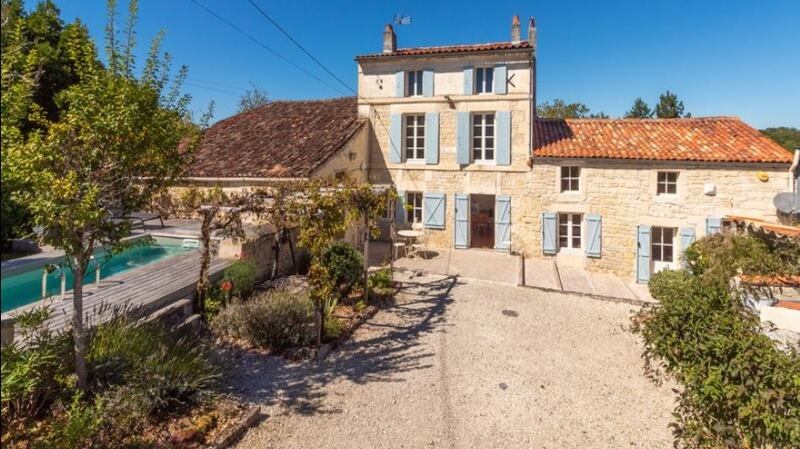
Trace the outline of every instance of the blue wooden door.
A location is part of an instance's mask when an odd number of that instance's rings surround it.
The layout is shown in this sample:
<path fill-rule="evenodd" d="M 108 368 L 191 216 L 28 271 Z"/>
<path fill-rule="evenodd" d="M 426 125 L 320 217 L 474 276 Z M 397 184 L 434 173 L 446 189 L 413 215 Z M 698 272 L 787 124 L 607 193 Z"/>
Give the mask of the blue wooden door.
<path fill-rule="evenodd" d="M 511 212 L 510 207 L 511 197 L 507 195 L 497 195 L 495 201 L 495 249 L 499 251 L 508 252 L 510 249 L 511 235 Z"/>
<path fill-rule="evenodd" d="M 469 196 L 462 194 L 455 194 L 455 212 L 454 241 L 455 248 L 468 248 L 469 244 L 469 215 L 470 211 Z"/>

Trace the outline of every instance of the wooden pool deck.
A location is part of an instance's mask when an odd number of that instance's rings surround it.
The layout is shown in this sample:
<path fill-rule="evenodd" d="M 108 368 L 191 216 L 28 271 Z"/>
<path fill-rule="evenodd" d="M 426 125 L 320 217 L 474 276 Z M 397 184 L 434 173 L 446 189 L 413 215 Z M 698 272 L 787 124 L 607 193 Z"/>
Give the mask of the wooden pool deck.
<path fill-rule="evenodd" d="M 174 301 L 193 296 L 200 270 L 201 255 L 199 251 L 194 251 L 153 263 L 140 268 L 101 280 L 99 287 L 92 283 L 84 286 L 83 310 L 86 323 L 91 326 L 105 322 L 121 311 L 136 309 L 142 313 L 150 313 Z M 51 316 L 47 323 L 50 330 L 61 330 L 68 327 L 73 312 L 72 301 L 72 294 L 70 289 L 63 300 L 57 297 L 33 303 L 1 315 L 4 323 L 21 312 L 45 305 L 50 306 Z M 234 261 L 227 259 L 216 259 L 211 261 L 210 274 L 212 281 L 220 278 L 224 269 Z"/>

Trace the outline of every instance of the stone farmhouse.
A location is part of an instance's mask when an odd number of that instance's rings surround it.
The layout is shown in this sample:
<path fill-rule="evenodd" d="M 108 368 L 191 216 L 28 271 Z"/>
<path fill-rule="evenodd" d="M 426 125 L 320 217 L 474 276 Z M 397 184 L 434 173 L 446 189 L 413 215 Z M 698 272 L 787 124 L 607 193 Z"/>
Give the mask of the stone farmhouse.
<path fill-rule="evenodd" d="M 679 266 L 682 250 L 699 237 L 720 231 L 727 216 L 742 216 L 777 222 L 784 219 L 772 203 L 776 194 L 797 189 L 799 166 L 790 153 L 734 116 L 672 119 L 545 119 L 536 117 L 536 26 L 532 18 L 523 37 L 519 18 L 513 17 L 510 41 L 478 44 L 399 49 L 392 25 L 385 26 L 382 53 L 358 56 L 358 97 L 313 101 L 278 101 L 224 120 L 209 129 L 190 170 L 192 182 L 239 188 L 280 179 L 296 179 L 345 173 L 375 184 L 394 185 L 400 194 L 386 218 L 404 226 L 419 222 L 427 231 L 431 248 L 476 248 L 521 253 L 528 257 L 549 257 L 561 264 L 608 272 L 645 283 L 654 271 Z"/>

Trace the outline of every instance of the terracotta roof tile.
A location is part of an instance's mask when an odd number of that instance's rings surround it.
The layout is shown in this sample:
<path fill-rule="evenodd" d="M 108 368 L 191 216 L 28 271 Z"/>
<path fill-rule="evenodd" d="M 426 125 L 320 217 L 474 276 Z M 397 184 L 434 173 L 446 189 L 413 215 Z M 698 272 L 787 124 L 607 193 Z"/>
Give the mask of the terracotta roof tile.
<path fill-rule="evenodd" d="M 490 51 L 520 49 L 533 49 L 528 41 L 522 41 L 517 43 L 509 42 L 500 42 L 477 44 L 424 47 L 408 48 L 398 49 L 391 53 L 382 53 L 357 56 L 355 60 L 390 57 L 405 56 L 433 55 L 436 54 L 461 53 Z"/>
<path fill-rule="evenodd" d="M 792 163 L 792 154 L 737 118 L 729 117 L 708 117 L 704 118 L 663 119 L 537 119 L 534 125 L 534 157 L 589 158 L 721 162 L 772 163 Z"/>
<path fill-rule="evenodd" d="M 334 99 L 307 101 L 277 101 L 233 116 L 217 123 L 205 130 L 202 140 L 193 154 L 193 160 L 187 173 L 191 177 L 239 178 L 246 177 L 281 178 L 307 177 L 330 157 L 340 150 L 355 133 L 365 124 L 366 120 L 358 117 L 356 99 L 352 97 Z"/>

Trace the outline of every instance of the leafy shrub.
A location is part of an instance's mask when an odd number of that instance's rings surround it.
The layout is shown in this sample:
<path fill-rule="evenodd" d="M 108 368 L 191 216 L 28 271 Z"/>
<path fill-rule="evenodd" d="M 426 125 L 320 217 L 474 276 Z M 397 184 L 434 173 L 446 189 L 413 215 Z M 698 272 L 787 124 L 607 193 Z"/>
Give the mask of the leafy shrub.
<path fill-rule="evenodd" d="M 217 377 L 217 372 L 207 357 L 202 344 L 174 336 L 161 327 L 153 325 L 138 325 L 118 318 L 95 329 L 91 338 L 87 361 L 94 384 L 101 392 L 101 399 L 105 413 L 115 428 L 135 430 L 154 416 L 192 403 Z"/>
<path fill-rule="evenodd" d="M 391 271 L 389 267 L 385 267 L 371 274 L 368 280 L 368 284 L 372 297 L 384 298 L 393 295 L 393 289 Z"/>
<path fill-rule="evenodd" d="M 645 345 L 645 356 L 648 362 L 657 362 L 683 386 L 675 412 L 675 434 L 687 447 L 710 448 L 731 448 L 800 447 L 800 356 L 795 350 L 779 351 L 769 338 L 761 333 L 759 320 L 726 285 L 732 269 L 723 265 L 729 263 L 744 269 L 755 269 L 744 254 L 751 250 L 755 259 L 769 264 L 774 263 L 775 254 L 750 237 L 715 236 L 701 241 L 689 248 L 694 252 L 687 258 L 693 262 L 691 270 L 666 271 L 655 274 L 650 281 L 650 292 L 659 303 L 643 310 L 634 329 L 642 334 Z"/>
<path fill-rule="evenodd" d="M 231 294 L 236 297 L 245 298 L 249 297 L 253 290 L 257 279 L 257 268 L 255 262 L 244 260 L 240 260 L 235 262 L 224 270 L 223 279 L 229 281 L 233 284 L 233 288 Z"/>
<path fill-rule="evenodd" d="M 344 322 L 339 318 L 334 316 L 330 316 L 325 319 L 325 323 L 324 336 L 331 339 L 337 339 L 341 336 L 344 331 Z"/>
<path fill-rule="evenodd" d="M 341 294 L 344 295 L 348 293 L 354 284 L 358 282 L 361 278 L 363 266 L 363 258 L 359 251 L 351 245 L 343 241 L 339 241 L 332 244 L 323 254 L 321 260 L 321 264 L 326 270 L 332 284 L 339 289 Z"/>
<path fill-rule="evenodd" d="M 53 334 L 42 324 L 51 316 L 47 308 L 38 308 L 16 316 L 16 323 L 20 328 L 23 337 L 29 344 L 23 348 L 16 343 L 2 347 L 0 402 L 2 409 L 1 413 L 3 428 L 16 424 L 24 424 L 39 415 L 55 400 L 63 395 L 64 388 L 69 384 L 71 368 L 71 340 L 67 334 Z"/>
<path fill-rule="evenodd" d="M 40 441 L 34 444 L 34 448 L 84 448 L 93 447 L 93 443 L 101 429 L 103 422 L 103 410 L 99 400 L 92 403 L 84 401 L 83 395 L 75 392 L 69 405 L 63 412 L 55 411 L 58 417 L 52 424 L 49 434 Z"/>
<path fill-rule="evenodd" d="M 224 335 L 246 340 L 252 345 L 262 347 L 269 347 L 277 351 L 306 344 L 310 341 L 314 321 L 313 303 L 306 293 L 293 293 L 285 291 L 272 291 L 260 294 L 248 301 L 233 303 L 221 311 L 212 324 L 212 328 Z"/>

